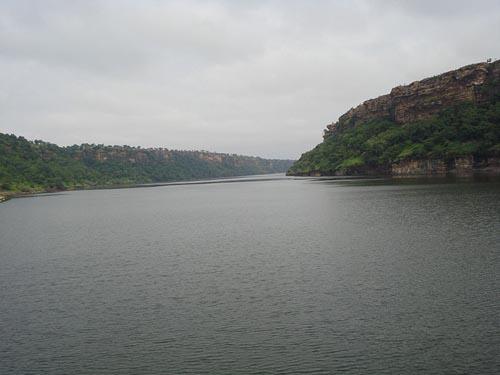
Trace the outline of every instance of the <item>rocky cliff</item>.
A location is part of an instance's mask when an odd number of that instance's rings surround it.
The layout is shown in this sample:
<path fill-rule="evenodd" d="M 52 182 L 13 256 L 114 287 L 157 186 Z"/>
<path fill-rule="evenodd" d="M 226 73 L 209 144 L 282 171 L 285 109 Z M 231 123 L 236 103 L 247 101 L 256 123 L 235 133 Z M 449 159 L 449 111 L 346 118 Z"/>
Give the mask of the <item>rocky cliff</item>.
<path fill-rule="evenodd" d="M 452 172 L 461 175 L 469 174 L 479 169 L 491 173 L 500 173 L 500 60 L 474 64 L 405 85 L 393 88 L 390 93 L 367 101 L 350 110 L 325 129 L 323 142 L 302 156 L 287 172 L 291 175 L 320 175 L 389 174 L 395 176 L 420 175 L 440 175 Z"/>
<path fill-rule="evenodd" d="M 400 124 L 428 118 L 448 107 L 460 102 L 482 103 L 488 100 L 489 93 L 483 89 L 486 85 L 496 85 L 500 79 L 500 60 L 493 62 L 484 62 L 470 65 L 432 77 L 417 81 L 410 84 L 393 88 L 390 93 L 366 101 L 339 117 L 338 121 L 327 126 L 324 135 L 325 139 L 344 127 L 351 126 L 374 119 L 388 119 Z"/>

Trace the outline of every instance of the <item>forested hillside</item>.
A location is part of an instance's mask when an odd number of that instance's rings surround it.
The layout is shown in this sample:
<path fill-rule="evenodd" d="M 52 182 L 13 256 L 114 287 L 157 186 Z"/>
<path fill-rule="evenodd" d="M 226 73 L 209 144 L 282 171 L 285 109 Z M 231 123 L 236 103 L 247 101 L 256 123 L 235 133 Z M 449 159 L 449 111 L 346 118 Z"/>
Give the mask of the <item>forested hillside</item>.
<path fill-rule="evenodd" d="M 470 65 L 407 85 L 393 88 L 390 93 L 364 102 L 341 116 L 338 121 L 327 126 L 323 142 L 302 156 L 287 172 L 292 175 L 329 175 L 384 174 L 399 176 L 405 175 L 461 173 L 469 174 L 476 171 L 500 173 L 500 60 Z"/>
<path fill-rule="evenodd" d="M 312 150 L 306 153 L 291 167 L 289 174 L 302 175 L 320 174 L 324 175 L 345 174 L 393 174 L 399 164 L 411 160 L 436 160 L 443 161 L 444 169 L 448 164 L 452 170 L 457 160 L 470 158 L 476 167 L 487 166 L 496 157 L 500 157 L 500 102 L 481 105 L 466 103 L 457 105 L 429 118 L 401 125 L 387 119 L 371 120 L 347 129 L 327 138 Z"/>
<path fill-rule="evenodd" d="M 285 172 L 293 162 L 289 160 L 261 159 L 263 158 L 198 151 L 179 151 L 160 148 L 154 149 L 144 149 L 139 147 L 86 144 L 63 147 L 37 140 L 29 141 L 22 137 L 0 133 L 0 190 L 9 191 L 35 191 L 58 190 L 119 185 L 128 185 L 148 183 L 236 176 L 243 175 Z"/>

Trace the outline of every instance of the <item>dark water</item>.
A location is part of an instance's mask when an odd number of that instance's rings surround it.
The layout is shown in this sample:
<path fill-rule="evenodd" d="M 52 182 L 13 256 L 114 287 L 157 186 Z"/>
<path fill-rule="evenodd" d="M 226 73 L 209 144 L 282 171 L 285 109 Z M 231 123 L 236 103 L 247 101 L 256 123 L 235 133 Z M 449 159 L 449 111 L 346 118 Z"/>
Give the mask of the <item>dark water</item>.
<path fill-rule="evenodd" d="M 279 180 L 77 192 L 12 200 L 0 206 L 0 374 L 332 374 L 500 374 L 500 184 L 479 182 L 417 184 L 407 180 L 403 185 L 377 181 L 326 181 L 277 179 Z"/>

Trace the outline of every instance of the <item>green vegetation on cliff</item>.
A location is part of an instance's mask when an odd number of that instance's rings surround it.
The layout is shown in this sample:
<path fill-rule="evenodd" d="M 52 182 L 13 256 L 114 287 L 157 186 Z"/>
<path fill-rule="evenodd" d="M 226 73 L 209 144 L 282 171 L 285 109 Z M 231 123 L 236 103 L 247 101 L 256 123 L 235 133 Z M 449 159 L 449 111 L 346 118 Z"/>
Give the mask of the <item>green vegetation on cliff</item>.
<path fill-rule="evenodd" d="M 125 185 L 234 176 L 243 175 L 285 172 L 293 162 L 289 160 L 272 160 L 253 157 L 196 151 L 177 151 L 162 149 L 143 149 L 138 147 L 93 145 L 86 144 L 63 147 L 41 141 L 29 141 L 22 137 L 0 133 L 0 191 L 32 191 L 59 190 L 102 186 Z"/>
<path fill-rule="evenodd" d="M 496 169 L 500 153 L 500 60 L 492 62 L 477 63 L 406 85 L 393 88 L 390 93 L 364 102 L 341 116 L 337 122 L 327 126 L 323 142 L 302 156 L 287 173 L 293 175 L 409 174 L 411 170 L 401 170 L 401 166 L 433 161 L 441 166 L 440 173 L 452 170 L 458 165 L 467 167 L 471 171 L 474 167 Z"/>
<path fill-rule="evenodd" d="M 299 160 L 291 167 L 288 173 L 294 175 L 305 175 L 318 174 L 327 175 L 342 174 L 389 173 L 391 164 L 406 160 L 440 159 L 445 161 L 460 157 L 472 156 L 478 159 L 500 155 L 500 101 L 496 95 L 489 102 L 478 105 L 471 103 L 461 103 L 446 109 L 436 115 L 424 120 L 410 122 L 405 124 L 399 124 L 387 119 L 375 119 L 339 129 L 312 150 L 303 154 Z"/>

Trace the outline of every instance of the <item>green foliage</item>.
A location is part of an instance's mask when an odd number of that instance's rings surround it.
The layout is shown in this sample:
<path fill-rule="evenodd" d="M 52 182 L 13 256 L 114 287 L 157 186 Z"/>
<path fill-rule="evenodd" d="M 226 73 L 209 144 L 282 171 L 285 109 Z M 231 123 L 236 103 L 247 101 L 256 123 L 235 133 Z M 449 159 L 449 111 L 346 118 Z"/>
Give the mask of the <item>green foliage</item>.
<path fill-rule="evenodd" d="M 144 149 L 127 146 L 110 146 L 87 144 L 62 147 L 38 140 L 31 142 L 22 137 L 0 133 L 0 190 L 29 192 L 38 191 L 71 189 L 98 186 L 123 185 L 222 177 L 280 172 L 286 171 L 293 162 L 288 160 L 271 160 L 254 157 L 193 151 L 176 151 L 161 149 Z"/>
<path fill-rule="evenodd" d="M 362 157 L 360 156 L 356 156 L 345 160 L 339 165 L 339 168 L 343 169 L 347 169 L 352 168 L 359 167 L 364 165 L 364 161 Z"/>
<path fill-rule="evenodd" d="M 445 110 L 431 118 L 401 125 L 385 119 L 374 120 L 353 126 L 344 126 L 312 150 L 305 153 L 289 170 L 290 174 L 306 175 L 319 172 L 323 174 L 348 173 L 360 173 L 376 170 L 387 170 L 392 163 L 412 159 L 439 159 L 448 160 L 462 156 L 486 157 L 500 154 L 500 102 L 495 94 L 490 94 L 492 100 L 482 105 L 475 105 L 471 103 L 463 103 Z"/>
<path fill-rule="evenodd" d="M 405 146 L 398 156 L 398 159 L 402 160 L 405 159 L 418 159 L 424 157 L 426 153 L 425 151 L 425 147 L 422 143 L 418 143 L 416 144 L 410 144 Z"/>

